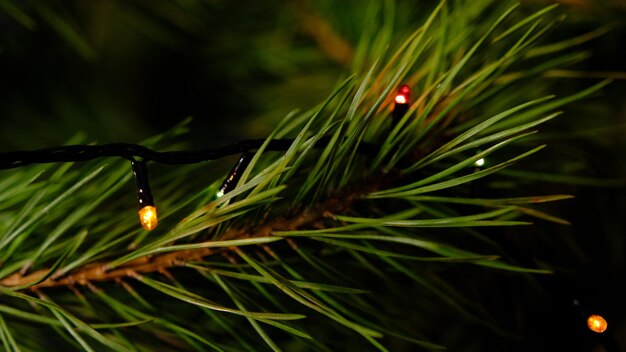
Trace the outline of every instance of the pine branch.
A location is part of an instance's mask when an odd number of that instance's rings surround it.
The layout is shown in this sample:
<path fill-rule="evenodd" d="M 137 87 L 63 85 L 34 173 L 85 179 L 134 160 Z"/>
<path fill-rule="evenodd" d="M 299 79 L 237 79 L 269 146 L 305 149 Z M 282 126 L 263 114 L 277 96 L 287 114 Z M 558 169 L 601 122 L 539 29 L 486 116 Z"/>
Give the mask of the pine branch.
<path fill-rule="evenodd" d="M 431 319 L 437 319 L 442 308 L 433 311 L 436 300 L 468 320 L 489 326 L 482 309 L 456 287 L 429 269 L 460 262 L 512 272 L 547 273 L 547 267 L 519 265 L 478 228 L 528 225 L 527 217 L 560 223 L 566 221 L 535 208 L 539 204 L 569 198 L 565 195 L 492 197 L 472 194 L 475 188 L 500 175 L 515 163 L 526 162 L 544 147 L 531 139 L 537 128 L 557 116 L 556 109 L 599 91 L 607 81 L 567 97 L 544 97 L 541 75 L 572 59 L 557 49 L 571 46 L 569 41 L 538 48 L 539 39 L 561 19 L 550 14 L 551 6 L 526 16 L 486 0 L 450 5 L 440 2 L 393 54 L 384 49 L 392 39 L 393 17 L 386 17 L 379 30 L 364 34 L 355 54 L 355 74 L 342 82 L 326 99 L 309 111 L 289 114 L 266 139 L 198 153 L 163 152 L 128 145 L 71 147 L 32 153 L 3 154 L 2 165 L 12 167 L 39 162 L 84 161 L 102 157 L 141 158 L 169 164 L 194 163 L 254 149 L 254 155 L 226 194 L 218 188 L 224 177 L 219 167 L 181 166 L 154 179 L 161 200 L 164 225 L 149 234 L 130 223 L 123 188 L 130 178 L 126 165 L 115 161 L 107 168 L 95 161 L 51 167 L 43 177 L 44 167 L 33 166 L 15 171 L 0 181 L 0 216 L 11 221 L 0 221 L 0 295 L 0 332 L 7 350 L 23 342 L 35 350 L 54 337 L 62 347 L 95 350 L 94 343 L 114 349 L 190 349 L 237 350 L 280 349 L 296 340 L 300 349 L 327 350 L 348 349 L 343 340 L 384 351 L 396 341 L 431 350 L 442 347 L 429 342 Z M 414 93 L 403 95 L 403 114 L 393 114 L 398 91 L 405 83 Z M 375 5 L 363 14 L 372 21 L 380 15 Z M 538 87 L 526 93 L 516 86 L 526 81 Z M 544 65 L 531 62 L 549 55 L 554 61 Z M 459 241 L 448 234 L 463 234 L 467 242 Z M 336 338 L 352 333 L 360 339 Z M 95 327 L 111 330 L 101 334 Z"/>
<path fill-rule="evenodd" d="M 84 286 L 90 283 L 108 281 L 134 277 L 138 274 L 157 272 L 164 272 L 173 267 L 185 266 L 189 262 L 201 260 L 208 256 L 219 254 L 231 247 L 249 244 L 256 244 L 275 241 L 245 241 L 251 239 L 259 239 L 268 238 L 276 231 L 289 231 L 300 230 L 312 227 L 321 228 L 320 221 L 326 218 L 333 212 L 342 211 L 350 207 L 355 200 L 361 197 L 363 193 L 354 193 L 340 197 L 329 199 L 313 209 L 306 209 L 295 216 L 272 219 L 266 223 L 254 228 L 240 229 L 231 229 L 221 234 L 218 241 L 199 242 L 193 244 L 194 249 L 174 250 L 168 249 L 167 253 L 156 255 L 147 255 L 125 263 L 113 269 L 109 269 L 109 262 L 95 262 L 60 277 L 50 273 L 50 269 L 41 269 L 27 275 L 17 272 L 0 280 L 0 286 L 9 287 L 24 287 L 19 289 L 37 290 L 44 288 L 80 285 Z M 40 280 L 47 276 L 45 280 Z"/>

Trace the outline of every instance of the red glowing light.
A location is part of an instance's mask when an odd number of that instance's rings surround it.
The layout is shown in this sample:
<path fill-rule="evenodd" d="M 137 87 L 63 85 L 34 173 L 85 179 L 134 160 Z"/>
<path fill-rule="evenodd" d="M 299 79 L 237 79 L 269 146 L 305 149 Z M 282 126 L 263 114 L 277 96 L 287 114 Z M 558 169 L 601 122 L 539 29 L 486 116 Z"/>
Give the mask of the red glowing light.
<path fill-rule="evenodd" d="M 409 103 L 410 93 L 410 87 L 406 85 L 402 85 L 398 90 L 398 92 L 395 98 L 395 102 L 398 104 L 407 104 Z"/>

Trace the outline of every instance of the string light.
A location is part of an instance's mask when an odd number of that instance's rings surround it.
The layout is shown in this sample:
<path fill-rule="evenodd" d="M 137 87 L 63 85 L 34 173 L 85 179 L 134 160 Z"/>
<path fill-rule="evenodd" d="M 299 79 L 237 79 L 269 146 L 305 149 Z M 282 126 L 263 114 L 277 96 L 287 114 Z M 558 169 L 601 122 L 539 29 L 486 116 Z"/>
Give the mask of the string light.
<path fill-rule="evenodd" d="M 29 151 L 17 151 L 0 153 L 0 170 L 22 167 L 33 164 L 76 162 L 80 162 L 109 157 L 118 157 L 130 160 L 135 179 L 139 209 L 139 219 L 142 227 L 149 231 L 155 229 L 158 223 L 157 212 L 149 185 L 146 165 L 146 161 L 170 165 L 192 164 L 215 160 L 232 155 L 243 153 L 239 160 L 216 194 L 218 198 L 233 190 L 250 161 L 253 154 L 250 150 L 255 150 L 265 143 L 265 151 L 284 151 L 289 149 L 294 141 L 293 139 L 274 139 L 267 141 L 263 139 L 247 140 L 213 149 L 189 151 L 170 151 L 160 152 L 137 144 L 117 143 L 98 145 L 77 145 L 61 146 Z M 357 149 L 357 153 L 375 157 L 381 148 L 374 144 L 366 142 L 360 142 Z M 327 136 L 319 139 L 313 148 L 325 148 L 332 138 Z M 405 89 L 403 94 L 407 97 L 409 91 Z M 138 162 L 135 158 L 142 159 Z"/>
<path fill-rule="evenodd" d="M 227 177 L 222 184 L 216 195 L 218 198 L 231 191 L 235 188 L 242 174 L 252 159 L 253 153 L 245 152 L 241 156 Z"/>
<path fill-rule="evenodd" d="M 137 200 L 139 208 L 139 220 L 143 228 L 149 231 L 155 229 L 158 223 L 157 210 L 154 203 L 148 179 L 146 161 L 132 161 L 131 165 L 135 179 L 137 192 Z"/>
<path fill-rule="evenodd" d="M 474 163 L 475 166 L 480 167 L 484 165 L 485 163 L 485 159 L 483 158 L 479 158 L 481 159 L 476 160 Z"/>
<path fill-rule="evenodd" d="M 157 227 L 158 221 L 156 207 L 152 206 L 145 206 L 139 210 L 139 214 L 140 222 L 143 228 L 147 230 L 152 230 Z"/>
<path fill-rule="evenodd" d="M 394 125 L 397 124 L 407 111 L 408 111 L 410 103 L 410 87 L 407 85 L 402 85 L 398 90 L 395 97 L 395 101 L 394 108 L 392 114 L 392 118 Z"/>
<path fill-rule="evenodd" d="M 157 163 L 171 165 L 192 164 L 215 160 L 257 149 L 267 142 L 265 151 L 287 151 L 295 139 L 285 139 L 273 139 L 268 142 L 264 139 L 246 140 L 212 149 L 204 150 L 180 151 L 170 151 L 160 152 L 137 144 L 117 143 L 98 145 L 72 145 L 25 151 L 17 151 L 0 153 L 0 169 L 9 169 L 23 167 L 32 164 L 73 162 L 80 162 L 109 157 L 121 157 L 132 161 L 136 158 Z M 376 155 L 380 149 L 377 145 L 363 141 L 359 143 L 357 152 L 366 155 Z M 313 148 L 325 148 L 332 139 L 328 135 L 319 139 Z"/>
<path fill-rule="evenodd" d="M 587 325 L 590 330 L 597 333 L 602 333 L 606 331 L 608 327 L 608 323 L 607 322 L 601 315 L 593 314 L 587 318 Z"/>

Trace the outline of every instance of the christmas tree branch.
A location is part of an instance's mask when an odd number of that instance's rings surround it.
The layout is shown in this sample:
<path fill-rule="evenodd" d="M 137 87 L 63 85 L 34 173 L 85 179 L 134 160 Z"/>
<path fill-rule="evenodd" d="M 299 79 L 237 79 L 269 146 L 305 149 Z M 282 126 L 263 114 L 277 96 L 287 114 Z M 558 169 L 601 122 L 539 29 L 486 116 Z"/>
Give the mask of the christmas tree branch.
<path fill-rule="evenodd" d="M 193 243 L 193 249 L 174 250 L 163 254 L 151 254 L 127 262 L 112 269 L 109 268 L 109 262 L 95 262 L 61 276 L 50 273 L 50 269 L 40 269 L 27 275 L 17 272 L 0 280 L 0 285 L 8 288 L 15 287 L 24 287 L 20 289 L 36 290 L 44 288 L 80 285 L 84 286 L 90 283 L 116 280 L 153 272 L 162 272 L 174 267 L 185 266 L 188 262 L 201 260 L 208 256 L 222 253 L 232 247 L 249 244 L 256 244 L 272 242 L 281 238 L 268 238 L 276 231 L 290 231 L 322 226 L 320 222 L 333 212 L 342 211 L 350 207 L 354 201 L 362 196 L 362 192 L 358 194 L 344 195 L 340 198 L 329 199 L 313 209 L 306 209 L 294 216 L 277 218 L 253 228 L 239 229 L 231 229 L 221 234 L 218 241 L 213 241 Z M 267 241 L 253 241 L 263 238 L 270 239 Z M 43 281 L 40 280 L 47 276 Z"/>
<path fill-rule="evenodd" d="M 281 345 L 302 339 L 303 350 L 354 350 L 341 340 L 358 341 L 385 352 L 391 338 L 429 349 L 438 348 L 414 332 L 430 325 L 429 319 L 416 319 L 399 326 L 397 316 L 413 320 L 406 307 L 428 313 L 436 299 L 473 320 L 479 310 L 460 284 L 458 289 L 430 270 L 431 266 L 462 262 L 508 271 L 543 273 L 548 269 L 518 265 L 478 228 L 528 225 L 527 216 L 564 224 L 562 220 L 534 208 L 536 204 L 569 198 L 565 195 L 531 197 L 510 195 L 483 196 L 479 189 L 515 163 L 529 162 L 543 146 L 530 139 L 537 127 L 553 119 L 562 106 L 597 92 L 606 82 L 567 97 L 546 97 L 541 74 L 556 66 L 537 64 L 526 54 L 559 19 L 551 17 L 551 6 L 528 16 L 518 16 L 514 6 L 505 8 L 488 0 L 449 5 L 441 1 L 394 54 L 385 50 L 395 24 L 386 16 L 380 30 L 365 34 L 355 53 L 355 74 L 341 83 L 329 97 L 311 110 L 289 114 L 263 142 L 198 153 L 172 152 L 159 153 L 130 145 L 78 147 L 1 156 L 6 168 L 43 162 L 84 161 L 80 164 L 36 165 L 6 172 L 8 176 L 0 181 L 0 314 L 13 320 L 8 325 L 0 321 L 3 337 L 16 335 L 15 341 L 33 342 L 32 350 L 41 350 L 51 331 L 58 333 L 60 345 L 91 350 L 93 342 L 116 349 L 162 350 L 163 341 L 173 350 L 279 350 Z M 106 164 L 91 159 L 109 156 L 146 159 L 167 164 L 200 163 L 158 170 L 152 184 L 161 213 L 160 226 L 150 233 L 137 227 L 135 211 L 128 210 L 129 176 L 127 161 Z M 256 151 L 229 193 L 220 192 L 226 165 L 201 161 L 251 150 Z M 144 322 L 127 331 L 120 327 L 101 335 L 92 326 L 123 320 L 130 324 Z M 405 84 L 414 93 L 400 96 L 406 105 L 402 115 L 394 116 L 395 93 Z M 568 43 L 537 50 L 534 61 L 558 54 L 555 48 L 570 47 Z M 44 324 L 43 328 L 12 329 L 13 321 Z M 363 339 L 343 339 L 344 333 L 353 333 Z M 515 193 L 523 182 L 508 182 Z M 516 74 L 501 81 L 511 67 Z M 529 82 L 536 90 L 519 89 Z M 407 279 L 415 290 L 407 292 Z"/>

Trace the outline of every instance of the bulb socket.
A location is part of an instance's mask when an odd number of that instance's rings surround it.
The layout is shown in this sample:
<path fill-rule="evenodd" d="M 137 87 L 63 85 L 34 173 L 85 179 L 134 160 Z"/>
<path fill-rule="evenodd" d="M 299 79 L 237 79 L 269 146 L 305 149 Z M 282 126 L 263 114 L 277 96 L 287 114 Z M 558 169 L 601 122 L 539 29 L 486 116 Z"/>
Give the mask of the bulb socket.
<path fill-rule="evenodd" d="M 149 183 L 146 162 L 144 161 L 132 161 L 131 164 L 132 169 L 135 179 L 137 194 L 137 201 L 139 209 L 142 209 L 147 206 L 155 206 Z"/>
<path fill-rule="evenodd" d="M 254 154 L 250 152 L 244 152 L 220 187 L 218 194 L 221 196 L 233 190 L 236 186 L 241 176 L 249 164 Z"/>

